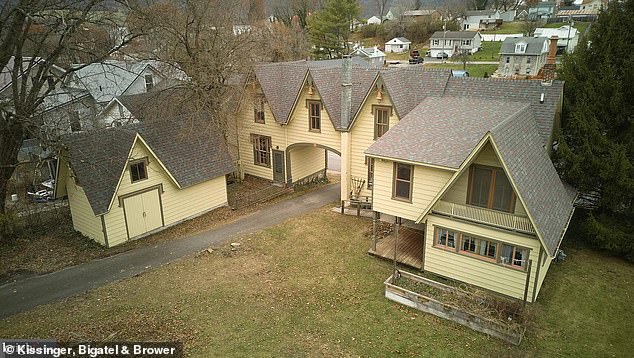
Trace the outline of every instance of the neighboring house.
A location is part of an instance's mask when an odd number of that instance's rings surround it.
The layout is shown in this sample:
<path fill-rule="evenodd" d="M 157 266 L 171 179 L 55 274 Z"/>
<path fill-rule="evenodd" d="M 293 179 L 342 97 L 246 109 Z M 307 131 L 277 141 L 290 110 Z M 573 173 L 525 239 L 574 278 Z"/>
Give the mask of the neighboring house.
<path fill-rule="evenodd" d="M 442 14 L 438 10 L 428 9 L 422 9 L 420 10 L 413 10 L 403 11 L 402 16 L 404 21 L 418 21 L 416 22 L 424 21 L 429 22 L 434 21 L 438 21 L 442 20 Z"/>
<path fill-rule="evenodd" d="M 405 52 L 409 51 L 411 45 L 411 41 L 406 38 L 402 37 L 398 37 L 392 39 L 385 43 L 385 52 L 388 53 L 392 52 L 393 53 L 398 53 Z"/>
<path fill-rule="evenodd" d="M 476 10 L 472 11 L 467 11 L 465 17 L 462 22 L 461 26 L 462 30 L 467 31 L 476 31 L 488 29 L 492 29 L 502 24 L 504 20 L 502 19 L 498 10 Z"/>
<path fill-rule="evenodd" d="M 580 34 L 577 29 L 568 25 L 565 25 L 558 28 L 536 28 L 534 34 L 535 37 L 545 37 L 550 39 L 554 36 L 558 36 L 557 50 L 557 54 L 560 55 L 564 53 L 564 52 L 569 53 L 573 52 L 576 47 L 577 46 Z"/>
<path fill-rule="evenodd" d="M 581 4 L 579 4 L 580 11 L 581 10 L 598 10 L 596 11 L 603 9 L 603 10 L 607 9 L 608 5 L 608 1 L 606 0 L 583 0 Z"/>
<path fill-rule="evenodd" d="M 378 68 L 383 66 L 385 61 L 385 53 L 380 50 L 376 46 L 371 48 L 360 47 L 354 50 L 351 54 L 352 56 L 359 57 L 367 61 L 372 67 L 376 67 Z"/>
<path fill-rule="evenodd" d="M 380 18 L 376 16 L 372 16 L 367 20 L 367 24 L 370 25 L 378 25 L 382 22 Z"/>
<path fill-rule="evenodd" d="M 395 9 L 391 9 L 390 8 L 384 17 L 384 22 L 385 20 L 392 21 L 398 17 L 399 12 Z"/>
<path fill-rule="evenodd" d="M 481 34 L 478 32 L 464 31 L 437 31 L 430 37 L 430 51 L 431 57 L 436 57 L 441 53 L 446 53 L 450 57 L 462 51 L 467 51 L 472 54 L 478 51 L 481 46 L 482 38 Z"/>
<path fill-rule="evenodd" d="M 421 67 L 376 69 L 354 66 L 345 61 L 301 62 L 257 64 L 236 116 L 240 151 L 240 172 L 291 186 L 325 174 L 327 151 L 341 156 L 341 201 L 361 200 L 369 203 L 376 214 L 395 216 L 419 231 L 409 239 L 426 250 L 420 252 L 415 266 L 516 298 L 521 298 L 528 282 L 528 301 L 535 300 L 551 261 L 555 256 L 572 210 L 573 191 L 564 188 L 548 158 L 561 111 L 563 91 L 563 82 L 515 81 L 451 76 L 450 71 L 430 71 Z"/>
<path fill-rule="evenodd" d="M 533 5 L 528 8 L 528 12 L 527 19 L 532 21 L 542 19 L 547 19 L 555 16 L 558 10 L 557 3 L 553 1 L 554 2 L 546 1 L 541 1 Z"/>
<path fill-rule="evenodd" d="M 145 93 L 118 96 L 109 102 L 99 114 L 99 121 L 103 123 L 106 127 L 115 127 L 132 123 L 137 123 L 146 119 L 152 120 L 158 118 L 175 117 L 181 114 L 196 112 L 195 104 L 187 96 L 185 88 L 177 86 Z"/>
<path fill-rule="evenodd" d="M 233 25 L 233 32 L 234 36 L 243 35 L 241 34 L 246 34 L 250 33 L 252 29 L 251 25 Z"/>
<path fill-rule="evenodd" d="M 117 96 L 141 93 L 150 91 L 167 77 L 158 70 L 159 64 L 157 61 L 126 61 L 108 60 L 103 62 L 90 64 L 82 68 L 78 67 L 84 65 L 72 65 L 79 69 L 72 74 L 67 82 L 69 86 L 86 89 L 100 105 L 104 106 Z"/>
<path fill-rule="evenodd" d="M 36 116 L 42 125 L 42 131 L 49 139 L 55 139 L 61 135 L 78 131 L 95 129 L 102 127 L 96 117 L 98 106 L 94 99 L 89 92 L 83 89 L 68 87 L 59 87 L 47 94 L 44 98 L 42 104 L 37 112 Z"/>
<path fill-rule="evenodd" d="M 234 167 L 221 135 L 214 135 L 212 131 L 194 132 L 193 118 L 187 118 L 187 125 L 183 125 L 183 119 L 70 134 L 62 139 L 65 147 L 59 157 L 59 161 L 55 194 L 57 198 L 68 197 L 74 228 L 86 236 L 107 247 L 111 247 L 139 238 L 200 215 L 219 207 L 227 205 L 226 174 L 233 172 Z"/>
<path fill-rule="evenodd" d="M 497 72 L 505 77 L 509 77 L 518 75 L 525 76 L 536 76 L 546 62 L 549 48 L 549 39 L 544 37 L 519 37 L 517 38 L 506 38 L 503 42 L 500 49 L 500 61 Z"/>

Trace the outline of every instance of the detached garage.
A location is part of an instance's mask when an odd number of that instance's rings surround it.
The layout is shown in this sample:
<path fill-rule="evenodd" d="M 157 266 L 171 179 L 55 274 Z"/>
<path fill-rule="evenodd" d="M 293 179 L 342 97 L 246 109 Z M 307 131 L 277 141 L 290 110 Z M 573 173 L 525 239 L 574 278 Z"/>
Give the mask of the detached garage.
<path fill-rule="evenodd" d="M 78 231 L 107 247 L 115 246 L 130 240 L 137 239 L 228 204 L 225 175 L 234 171 L 234 166 L 222 136 L 217 133 L 201 130 L 194 119 L 180 120 L 155 122 L 68 135 L 63 139 L 64 149 L 59 156 L 56 197 L 68 197 L 74 228 Z"/>

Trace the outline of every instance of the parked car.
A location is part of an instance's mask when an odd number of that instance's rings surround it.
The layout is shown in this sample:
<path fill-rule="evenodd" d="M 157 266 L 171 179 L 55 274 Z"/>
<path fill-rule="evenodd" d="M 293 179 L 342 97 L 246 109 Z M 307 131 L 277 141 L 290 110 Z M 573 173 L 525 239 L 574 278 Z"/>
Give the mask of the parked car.
<path fill-rule="evenodd" d="M 437 60 L 438 59 L 447 59 L 449 57 L 447 53 L 443 52 L 441 52 L 436 55 Z"/>
<path fill-rule="evenodd" d="M 424 62 L 424 59 L 420 56 L 420 52 L 417 50 L 412 50 L 410 51 L 409 64 L 419 64 Z"/>
<path fill-rule="evenodd" d="M 426 58 L 427 57 L 431 57 L 431 50 L 427 50 L 425 53 Z"/>

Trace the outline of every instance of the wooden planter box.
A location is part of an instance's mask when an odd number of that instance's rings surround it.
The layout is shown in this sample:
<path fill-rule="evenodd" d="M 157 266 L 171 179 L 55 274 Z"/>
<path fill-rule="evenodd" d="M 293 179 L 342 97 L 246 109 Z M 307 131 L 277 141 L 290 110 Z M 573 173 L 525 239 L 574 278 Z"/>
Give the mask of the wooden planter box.
<path fill-rule="evenodd" d="M 439 301 L 433 298 L 403 288 L 393 284 L 394 280 L 393 274 L 385 282 L 385 295 L 388 299 L 418 310 L 455 322 L 468 327 L 476 331 L 484 333 L 516 345 L 520 344 L 525 332 L 525 327 L 518 331 L 496 321 L 476 315 L 456 307 Z M 447 291 L 455 291 L 453 287 L 406 272 L 399 271 L 401 278 L 409 279 L 418 282 L 426 284 L 440 290 Z"/>

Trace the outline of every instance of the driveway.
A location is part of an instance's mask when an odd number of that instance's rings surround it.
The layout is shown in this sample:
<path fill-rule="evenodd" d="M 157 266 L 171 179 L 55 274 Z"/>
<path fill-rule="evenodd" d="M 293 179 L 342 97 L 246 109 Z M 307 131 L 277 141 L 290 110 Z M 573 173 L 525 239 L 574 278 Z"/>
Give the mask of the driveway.
<path fill-rule="evenodd" d="M 281 223 L 290 218 L 302 215 L 332 202 L 339 202 L 340 189 L 338 184 L 333 184 L 298 197 L 276 203 L 219 228 L 182 239 L 167 242 L 151 247 L 146 247 L 125 252 L 120 254 L 64 269 L 53 273 L 28 278 L 0 286 L 0 319 L 31 309 L 36 306 L 79 294 L 117 280 L 128 278 L 151 269 L 199 252 L 211 246 L 222 244 L 246 234 L 256 232 Z"/>

